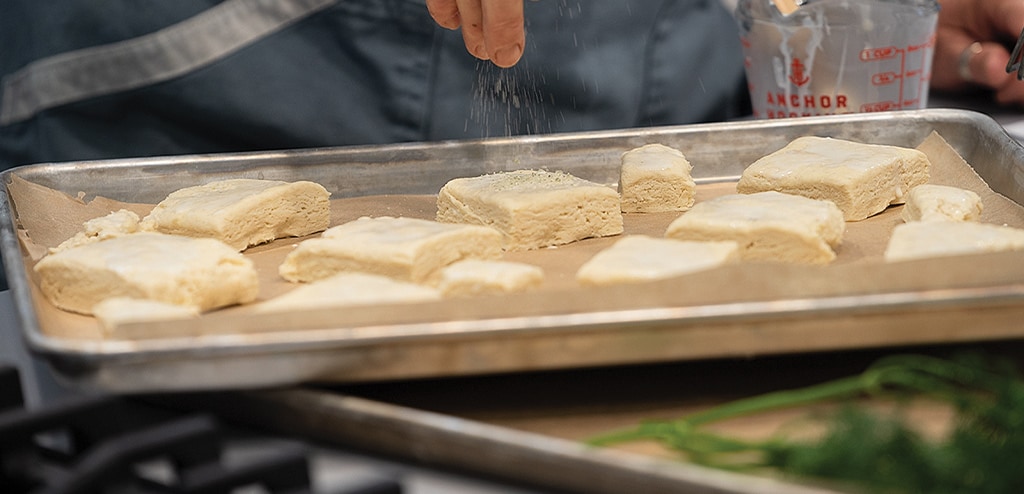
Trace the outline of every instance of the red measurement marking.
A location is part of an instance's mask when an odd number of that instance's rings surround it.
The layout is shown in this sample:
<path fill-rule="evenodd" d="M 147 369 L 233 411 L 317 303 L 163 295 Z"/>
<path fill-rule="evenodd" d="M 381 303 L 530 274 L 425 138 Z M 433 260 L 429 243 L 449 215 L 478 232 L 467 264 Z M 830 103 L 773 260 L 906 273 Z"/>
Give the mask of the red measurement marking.
<path fill-rule="evenodd" d="M 898 55 L 902 51 L 893 45 L 888 47 L 870 48 L 862 50 L 859 55 L 860 61 L 875 61 L 889 59 Z"/>
<path fill-rule="evenodd" d="M 908 51 L 912 51 L 910 52 L 921 50 L 932 47 L 935 45 L 936 40 L 936 36 L 933 34 L 925 43 L 917 45 L 912 45 L 908 46 Z"/>
<path fill-rule="evenodd" d="M 884 85 L 888 85 L 893 83 L 897 81 L 900 77 L 900 75 L 893 72 L 886 72 L 882 73 L 878 73 L 873 75 L 871 79 L 872 80 L 872 84 L 877 86 Z"/>
<path fill-rule="evenodd" d="M 900 107 L 898 103 L 890 101 L 885 102 L 867 103 L 861 106 L 861 112 L 875 112 L 891 110 L 896 109 Z"/>

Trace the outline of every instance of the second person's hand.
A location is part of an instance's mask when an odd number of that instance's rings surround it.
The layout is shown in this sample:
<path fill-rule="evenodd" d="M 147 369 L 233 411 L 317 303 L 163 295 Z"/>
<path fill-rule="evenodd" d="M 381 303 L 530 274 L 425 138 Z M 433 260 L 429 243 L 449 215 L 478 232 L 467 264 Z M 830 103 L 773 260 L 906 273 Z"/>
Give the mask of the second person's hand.
<path fill-rule="evenodd" d="M 974 87 L 984 88 L 991 91 L 994 100 L 999 104 L 1019 107 L 1024 106 L 1024 82 L 1016 80 L 1016 73 L 1008 74 L 1006 68 L 1012 47 L 1024 25 L 1024 2 L 1017 0 L 941 0 L 932 81 L 932 88 L 945 91 L 964 91 Z"/>
<path fill-rule="evenodd" d="M 433 19 L 442 27 L 453 30 L 461 28 L 463 37 L 467 50 L 474 56 L 480 59 L 492 61 L 495 65 L 505 68 L 515 65 L 522 56 L 525 40 L 523 0 L 426 0 L 427 7 Z"/>

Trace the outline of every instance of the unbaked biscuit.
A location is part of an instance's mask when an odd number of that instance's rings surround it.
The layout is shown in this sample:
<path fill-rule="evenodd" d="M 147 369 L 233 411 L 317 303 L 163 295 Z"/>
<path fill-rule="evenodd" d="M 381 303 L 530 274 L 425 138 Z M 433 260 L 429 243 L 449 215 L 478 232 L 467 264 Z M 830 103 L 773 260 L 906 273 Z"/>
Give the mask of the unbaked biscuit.
<path fill-rule="evenodd" d="M 732 194 L 697 203 L 693 208 L 672 222 L 666 230 L 665 237 L 683 240 L 708 241 L 736 241 L 739 246 L 741 259 L 748 260 L 822 264 L 831 262 L 836 256 L 834 249 L 840 245 L 845 229 L 842 211 L 830 201 L 812 199 L 801 196 L 769 191 L 750 194 Z"/>
<path fill-rule="evenodd" d="M 252 246 L 272 241 L 278 238 L 305 236 L 326 229 L 330 223 L 329 192 L 321 185 L 307 181 L 290 182 L 252 179 L 229 179 L 181 189 L 170 194 L 153 209 L 142 221 L 144 230 L 195 237 L 216 238 L 240 251 Z"/>
<path fill-rule="evenodd" d="M 520 251 L 566 244 L 586 238 L 616 235 L 623 232 L 623 224 L 619 194 L 612 188 L 585 180 L 566 173 L 534 170 L 518 170 L 467 178 L 452 179 L 440 190 L 437 201 L 437 220 L 441 222 L 483 225 L 494 228 L 503 233 L 505 250 Z"/>
<path fill-rule="evenodd" d="M 48 300 L 61 309 L 90 315 L 94 306 L 105 299 L 113 297 L 125 297 L 154 300 L 177 305 L 194 306 L 202 311 L 230 305 L 250 302 L 256 298 L 259 288 L 257 273 L 252 262 L 233 248 L 216 239 L 187 237 L 148 232 L 142 232 L 76 247 L 46 256 L 33 267 L 40 277 L 40 288 Z"/>
<path fill-rule="evenodd" d="M 930 165 L 927 155 L 915 149 L 892 146 L 865 144 L 838 139 L 808 136 L 796 139 L 780 150 L 760 158 L 744 170 L 737 185 L 738 193 L 751 193 L 771 190 L 834 202 L 842 211 L 847 221 L 861 220 L 883 211 L 890 205 L 904 202 L 904 197 L 913 187 L 928 182 Z"/>
<path fill-rule="evenodd" d="M 49 249 L 50 254 L 71 248 L 138 232 L 140 231 L 140 220 L 137 214 L 128 210 L 122 209 L 104 216 L 86 221 L 83 225 L 83 230 L 54 248 Z"/>
<path fill-rule="evenodd" d="M 280 275 L 287 280 L 295 282 L 308 282 L 326 278 L 340 272 L 366 272 L 422 284 L 435 280 L 441 269 L 450 264 L 463 259 L 498 259 L 503 255 L 501 234 L 496 230 L 483 226 L 443 223 L 415 218 L 385 217 L 364 217 L 326 230 L 320 237 L 303 240 L 285 259 L 279 268 Z"/>
<path fill-rule="evenodd" d="M 1024 229 L 992 224 L 971 222 L 935 221 L 917 221 L 897 225 L 890 238 L 883 258 L 890 262 L 936 257 L 1017 250 L 1024 250 Z"/>
<path fill-rule="evenodd" d="M 983 206 L 980 196 L 972 191 L 950 186 L 924 184 L 915 187 L 910 190 L 901 215 L 905 222 L 918 221 L 978 221 L 981 216 Z"/>
<path fill-rule="evenodd" d="M 437 287 L 446 296 L 468 296 L 506 293 L 524 291 L 538 286 L 544 281 L 544 272 L 542 268 L 530 264 L 505 261 L 469 259 L 457 262 L 443 269 Z"/>
<path fill-rule="evenodd" d="M 710 269 L 739 260 L 738 244 L 733 241 L 688 241 L 653 237 L 642 235 L 630 235 L 620 239 L 588 260 L 576 273 L 576 278 L 580 283 L 588 285 L 606 285 L 642 282 L 673 277 Z"/>
<path fill-rule="evenodd" d="M 692 167 L 681 151 L 659 144 L 649 144 L 625 152 L 621 158 L 619 189 L 621 200 L 621 211 L 627 213 L 640 213 L 674 211 L 685 211 L 693 206 L 696 186 L 691 176 Z"/>
<path fill-rule="evenodd" d="M 92 309 L 93 314 L 101 324 L 104 332 L 108 336 L 114 333 L 117 327 L 125 324 L 172 320 L 192 319 L 199 316 L 199 309 L 194 306 L 186 306 L 151 300 L 123 297 L 115 297 L 106 299 L 95 305 Z"/>
<path fill-rule="evenodd" d="M 354 273 L 341 273 L 313 282 L 301 285 L 284 294 L 254 306 L 257 312 L 284 312 L 323 308 L 418 302 L 437 300 L 441 298 L 441 293 L 432 287 L 396 280 L 378 274 Z"/>

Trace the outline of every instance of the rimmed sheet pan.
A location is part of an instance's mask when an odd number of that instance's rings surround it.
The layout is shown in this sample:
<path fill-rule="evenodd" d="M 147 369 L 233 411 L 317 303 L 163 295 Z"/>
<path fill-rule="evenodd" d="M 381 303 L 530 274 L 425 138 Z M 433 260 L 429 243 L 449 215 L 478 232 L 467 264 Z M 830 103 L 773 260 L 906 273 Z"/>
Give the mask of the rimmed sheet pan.
<path fill-rule="evenodd" d="M 881 144 L 916 146 L 936 132 L 997 193 L 1016 206 L 1024 203 L 1024 149 L 987 115 L 957 110 L 915 111 L 805 118 L 782 121 L 752 121 L 466 141 L 29 165 L 3 172 L 0 202 L 0 240 L 17 311 L 28 347 L 50 363 L 59 377 L 75 386 L 115 391 L 159 391 L 258 387 L 306 382 L 350 382 L 507 372 L 925 343 L 1014 339 L 1024 336 L 1024 263 L 1018 253 L 994 254 L 932 263 L 883 266 L 876 262 L 853 262 L 825 268 L 755 265 L 637 287 L 579 290 L 565 284 L 540 293 L 431 304 L 399 310 L 385 306 L 256 318 L 229 311 L 205 316 L 190 326 L 154 324 L 134 329 L 140 337 L 88 338 L 63 331 L 66 320 L 42 299 L 32 278 L 33 252 L 26 248 L 26 237 L 40 239 L 39 214 L 55 224 L 74 221 L 56 211 L 29 210 L 19 198 L 24 184 L 99 208 L 108 202 L 150 206 L 178 188 L 224 178 L 240 177 L 318 181 L 342 204 L 370 197 L 420 197 L 419 206 L 402 210 L 430 216 L 423 200 L 452 178 L 520 168 L 558 169 L 614 187 L 622 151 L 653 141 L 680 148 L 694 165 L 694 176 L 704 188 L 729 185 L 750 162 L 799 136 L 813 134 Z M 917 276 L 924 270 L 936 273 L 923 282 Z"/>

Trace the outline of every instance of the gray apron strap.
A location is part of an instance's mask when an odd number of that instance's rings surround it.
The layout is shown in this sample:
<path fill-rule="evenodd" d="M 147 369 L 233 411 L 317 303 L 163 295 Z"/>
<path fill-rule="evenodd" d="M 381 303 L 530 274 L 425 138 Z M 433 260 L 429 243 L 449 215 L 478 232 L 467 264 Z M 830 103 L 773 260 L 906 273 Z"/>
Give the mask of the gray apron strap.
<path fill-rule="evenodd" d="M 227 0 L 222 3 L 189 19 L 147 35 L 110 44 L 77 50 L 37 60 L 3 79 L 0 109 L 0 126 L 25 120 L 46 109 L 90 98 L 132 89 L 171 79 L 216 61 L 307 16 L 331 6 L 338 0 Z"/>

